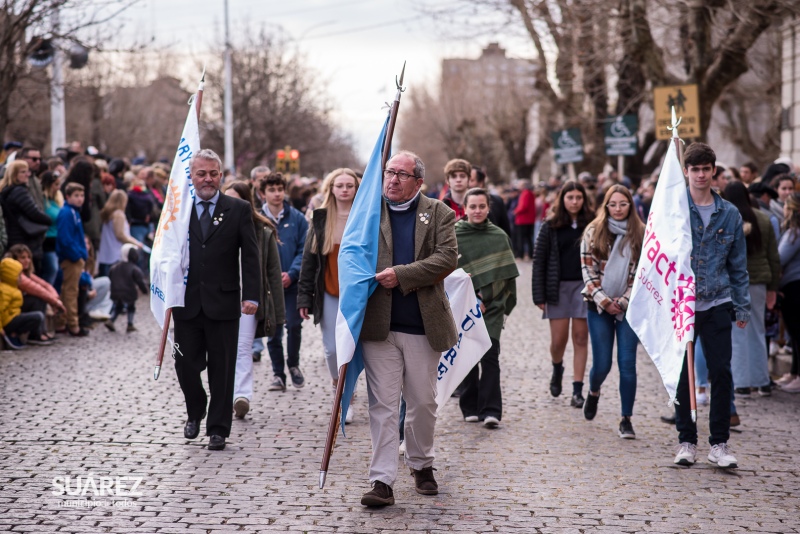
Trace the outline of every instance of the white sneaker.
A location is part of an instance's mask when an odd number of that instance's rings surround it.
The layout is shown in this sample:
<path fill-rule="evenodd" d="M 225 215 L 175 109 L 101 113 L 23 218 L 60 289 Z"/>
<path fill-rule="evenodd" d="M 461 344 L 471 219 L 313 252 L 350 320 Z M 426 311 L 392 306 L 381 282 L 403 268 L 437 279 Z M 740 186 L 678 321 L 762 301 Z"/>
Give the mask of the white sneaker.
<path fill-rule="evenodd" d="M 771 341 L 769 345 L 769 356 L 773 356 L 773 357 L 777 355 L 780 349 L 780 347 L 775 341 Z"/>
<path fill-rule="evenodd" d="M 349 404 L 347 412 L 345 418 L 345 424 L 349 424 L 353 422 L 353 411 L 352 404 Z"/>
<path fill-rule="evenodd" d="M 93 310 L 88 313 L 89 317 L 96 320 L 101 321 L 105 321 L 110 319 L 110 314 L 102 312 L 103 311 L 97 310 Z"/>
<path fill-rule="evenodd" d="M 699 392 L 697 393 L 696 394 L 696 401 L 698 405 L 708 405 L 709 403 L 709 398 L 707 393 L 705 392 Z"/>
<path fill-rule="evenodd" d="M 689 466 L 693 465 L 696 461 L 696 445 L 688 442 L 682 442 L 679 446 L 678 451 L 674 460 L 674 463 L 678 465 Z"/>
<path fill-rule="evenodd" d="M 475 415 L 470 415 L 472 416 L 467 416 L 464 418 L 465 422 L 471 423 L 475 423 L 479 422 L 479 416 Z"/>
<path fill-rule="evenodd" d="M 780 378 L 775 381 L 776 385 L 782 386 L 786 385 L 793 381 L 797 376 L 798 375 L 793 375 L 790 373 L 786 373 Z"/>
<path fill-rule="evenodd" d="M 404 441 L 401 441 L 399 447 L 399 455 L 403 457 L 406 451 L 406 445 Z"/>
<path fill-rule="evenodd" d="M 781 387 L 782 391 L 792 393 L 800 393 L 800 375 L 793 380 L 787 384 L 786 384 Z"/>
<path fill-rule="evenodd" d="M 499 422 L 500 422 L 496 417 L 492 416 L 486 416 L 483 423 L 485 427 L 491 429 L 495 429 L 499 426 Z"/>
<path fill-rule="evenodd" d="M 712 445 L 711 449 L 708 455 L 708 460 L 722 468 L 738 468 L 738 464 L 736 459 L 730 452 L 727 443 L 721 443 L 716 445 Z"/>

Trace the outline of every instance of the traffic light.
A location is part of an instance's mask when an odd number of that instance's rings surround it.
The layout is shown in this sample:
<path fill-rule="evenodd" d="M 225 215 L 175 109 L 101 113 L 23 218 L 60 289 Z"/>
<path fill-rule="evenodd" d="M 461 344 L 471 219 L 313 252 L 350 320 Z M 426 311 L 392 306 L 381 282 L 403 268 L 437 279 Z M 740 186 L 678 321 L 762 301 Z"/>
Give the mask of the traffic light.
<path fill-rule="evenodd" d="M 275 170 L 278 172 L 286 172 L 288 167 L 288 160 L 287 155 L 285 150 L 280 149 L 276 151 L 276 159 Z"/>
<path fill-rule="evenodd" d="M 294 173 L 299 173 L 300 155 L 299 151 L 295 149 L 291 149 L 289 153 L 289 163 L 290 171 Z"/>
<path fill-rule="evenodd" d="M 276 157 L 275 170 L 279 172 L 287 173 L 285 172 L 298 173 L 299 171 L 300 155 L 299 150 L 293 149 L 289 146 L 287 146 L 283 149 L 276 150 Z"/>

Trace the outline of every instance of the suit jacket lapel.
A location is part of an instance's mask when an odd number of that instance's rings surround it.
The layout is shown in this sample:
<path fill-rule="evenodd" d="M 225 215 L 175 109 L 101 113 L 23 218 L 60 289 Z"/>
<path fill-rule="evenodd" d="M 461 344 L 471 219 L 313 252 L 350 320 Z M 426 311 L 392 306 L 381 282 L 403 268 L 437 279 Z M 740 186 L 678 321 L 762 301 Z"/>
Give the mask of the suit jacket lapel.
<path fill-rule="evenodd" d="M 431 202 L 427 201 L 427 198 L 421 195 L 419 201 L 415 216 L 415 222 L 416 226 L 415 233 L 415 249 L 414 258 L 419 260 L 420 251 L 432 224 L 433 212 L 433 206 Z"/>

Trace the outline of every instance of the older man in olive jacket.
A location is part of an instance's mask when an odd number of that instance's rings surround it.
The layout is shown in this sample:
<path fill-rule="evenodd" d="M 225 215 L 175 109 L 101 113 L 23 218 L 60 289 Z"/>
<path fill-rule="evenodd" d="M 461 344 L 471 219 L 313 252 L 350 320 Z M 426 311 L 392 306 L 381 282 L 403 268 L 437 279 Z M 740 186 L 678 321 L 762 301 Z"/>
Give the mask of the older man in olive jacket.
<path fill-rule="evenodd" d="M 436 369 L 441 352 L 451 348 L 457 341 L 456 327 L 443 286 L 443 279 L 457 267 L 457 245 L 454 228 L 456 214 L 444 204 L 420 194 L 424 176 L 424 164 L 414 153 L 400 152 L 389 160 L 384 171 L 384 203 L 382 208 L 376 279 L 380 285 L 369 299 L 361 334 L 369 398 L 370 427 L 373 450 L 369 475 L 373 488 L 362 497 L 362 504 L 368 506 L 394 505 L 393 486 L 396 479 L 399 460 L 398 409 L 401 391 L 407 403 L 405 426 L 405 462 L 413 472 L 417 493 L 434 496 L 439 491 L 433 475 L 433 446 L 436 415 Z"/>

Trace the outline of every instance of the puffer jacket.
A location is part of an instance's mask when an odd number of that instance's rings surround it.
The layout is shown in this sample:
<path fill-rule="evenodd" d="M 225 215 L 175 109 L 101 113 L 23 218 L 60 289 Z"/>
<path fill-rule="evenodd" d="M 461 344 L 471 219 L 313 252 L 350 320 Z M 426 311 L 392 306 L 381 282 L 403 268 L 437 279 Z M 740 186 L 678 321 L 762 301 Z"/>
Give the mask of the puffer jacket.
<path fill-rule="evenodd" d="M 23 268 L 20 262 L 11 258 L 5 258 L 0 263 L 0 323 L 4 329 L 16 316 L 20 315 L 23 303 L 23 296 L 18 287 L 18 280 Z"/>
<path fill-rule="evenodd" d="M 552 229 L 549 221 L 545 221 L 541 227 L 535 243 L 532 270 L 532 286 L 533 300 L 536 305 L 545 304 L 557 305 L 559 300 L 560 278 L 560 260 L 556 230 Z"/>
<path fill-rule="evenodd" d="M 51 218 L 38 208 L 26 184 L 15 184 L 0 192 L 0 200 L 2 204 L 8 240 L 8 247 L 17 244 L 25 244 L 30 248 L 34 256 L 41 256 L 44 235 L 34 238 L 29 237 L 23 230 L 18 218 L 23 215 L 33 222 L 50 226 L 53 222 Z"/>
<path fill-rule="evenodd" d="M 319 324 L 322 318 L 325 289 L 325 273 L 327 257 L 320 252 L 321 248 L 316 245 L 325 241 L 325 226 L 327 218 L 327 209 L 320 208 L 313 211 L 309 232 L 306 238 L 300 275 L 297 305 L 298 309 L 307 308 L 314 317 L 314 325 Z"/>

